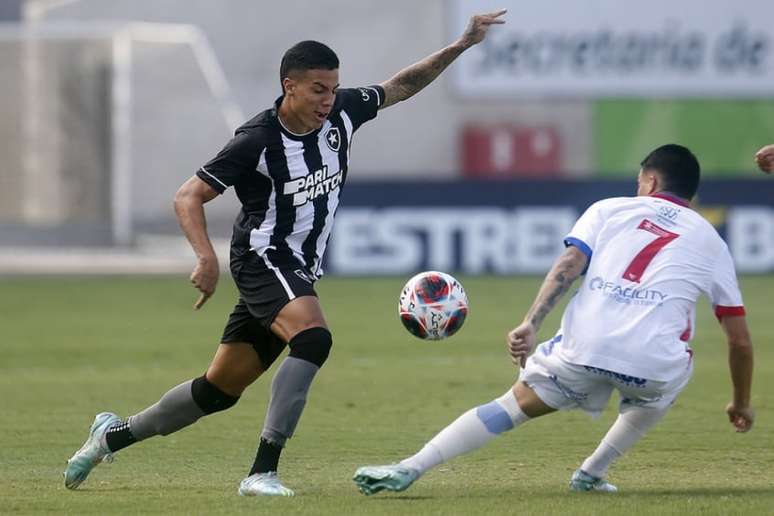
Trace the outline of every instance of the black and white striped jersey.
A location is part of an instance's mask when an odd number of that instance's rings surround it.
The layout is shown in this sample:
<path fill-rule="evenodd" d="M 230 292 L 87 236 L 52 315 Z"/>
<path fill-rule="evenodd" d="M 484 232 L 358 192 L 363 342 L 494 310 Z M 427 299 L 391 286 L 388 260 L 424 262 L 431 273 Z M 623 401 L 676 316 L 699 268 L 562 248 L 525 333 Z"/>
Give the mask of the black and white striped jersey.
<path fill-rule="evenodd" d="M 321 128 L 304 135 L 296 135 L 285 128 L 278 117 L 279 98 L 274 107 L 259 114 L 236 130 L 234 138 L 211 160 L 197 171 L 197 175 L 220 194 L 232 185 L 243 206 L 235 221 L 231 247 L 231 261 L 239 260 L 251 251 L 257 253 L 269 268 L 304 267 L 318 278 L 322 274 L 321 262 L 330 234 L 342 187 L 346 180 L 353 133 L 364 123 L 374 118 L 384 99 L 384 92 L 380 86 L 339 90 L 329 116 Z"/>

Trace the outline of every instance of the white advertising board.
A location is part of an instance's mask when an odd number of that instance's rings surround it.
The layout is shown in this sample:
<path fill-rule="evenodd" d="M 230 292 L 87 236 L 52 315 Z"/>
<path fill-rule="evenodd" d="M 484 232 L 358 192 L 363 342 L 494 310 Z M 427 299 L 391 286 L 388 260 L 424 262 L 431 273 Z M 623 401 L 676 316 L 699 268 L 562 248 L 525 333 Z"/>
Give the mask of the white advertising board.
<path fill-rule="evenodd" d="M 507 8 L 506 24 L 494 26 L 485 41 L 465 53 L 451 68 L 453 90 L 460 96 L 470 98 L 572 97 L 773 97 L 774 90 L 774 0 L 649 0 L 645 3 L 626 0 L 545 0 L 530 2 L 511 0 L 483 1 L 448 0 L 447 26 L 450 38 L 459 35 L 472 14 Z"/>

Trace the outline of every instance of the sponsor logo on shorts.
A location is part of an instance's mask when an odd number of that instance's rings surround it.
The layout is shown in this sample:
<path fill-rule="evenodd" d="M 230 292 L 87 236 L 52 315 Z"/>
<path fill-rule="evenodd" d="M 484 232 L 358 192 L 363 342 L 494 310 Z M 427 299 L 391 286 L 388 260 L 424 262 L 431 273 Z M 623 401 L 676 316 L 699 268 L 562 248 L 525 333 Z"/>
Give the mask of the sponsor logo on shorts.
<path fill-rule="evenodd" d="M 646 306 L 660 305 L 669 295 L 659 290 L 651 289 L 642 289 L 634 287 L 624 286 L 613 282 L 607 281 L 603 278 L 598 276 L 590 280 L 588 285 L 590 290 L 601 294 L 619 303 L 626 304 Z"/>
<path fill-rule="evenodd" d="M 549 378 L 566 398 L 579 404 L 581 404 L 588 399 L 589 394 L 575 391 L 565 385 L 561 383 L 556 375 L 550 375 Z"/>
<path fill-rule="evenodd" d="M 628 386 L 643 388 L 647 385 L 647 379 L 640 378 L 619 373 L 596 367 L 583 365 L 584 369 L 595 374 L 613 379 Z"/>
<path fill-rule="evenodd" d="M 630 398 L 626 397 L 621 399 L 621 405 L 636 406 L 641 407 L 661 401 L 664 397 L 660 395 L 658 395 L 648 398 Z"/>
<path fill-rule="evenodd" d="M 312 284 L 315 280 L 309 274 L 301 269 L 297 269 L 293 271 L 297 276 L 308 283 Z"/>

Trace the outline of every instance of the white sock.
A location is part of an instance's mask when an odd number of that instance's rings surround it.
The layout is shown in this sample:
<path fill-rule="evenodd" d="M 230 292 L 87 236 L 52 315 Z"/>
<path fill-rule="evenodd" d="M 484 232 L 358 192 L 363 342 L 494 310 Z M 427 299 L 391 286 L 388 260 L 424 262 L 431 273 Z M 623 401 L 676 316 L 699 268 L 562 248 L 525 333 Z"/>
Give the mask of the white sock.
<path fill-rule="evenodd" d="M 586 459 L 581 466 L 582 470 L 591 475 L 598 478 L 602 478 L 606 476 L 609 466 L 623 454 L 611 446 L 603 439 L 593 454 Z"/>
<path fill-rule="evenodd" d="M 510 388 L 504 395 L 489 403 L 470 410 L 463 414 L 429 441 L 418 453 L 402 461 L 402 465 L 418 471 L 420 475 L 432 468 L 455 457 L 479 448 L 501 433 L 512 429 L 529 419 L 520 408 Z"/>
<path fill-rule="evenodd" d="M 593 454 L 586 459 L 581 466 L 582 470 L 591 475 L 600 478 L 606 477 L 610 464 L 624 454 L 645 435 L 650 428 L 663 418 L 669 409 L 657 410 L 637 407 L 629 410 L 619 416 Z"/>

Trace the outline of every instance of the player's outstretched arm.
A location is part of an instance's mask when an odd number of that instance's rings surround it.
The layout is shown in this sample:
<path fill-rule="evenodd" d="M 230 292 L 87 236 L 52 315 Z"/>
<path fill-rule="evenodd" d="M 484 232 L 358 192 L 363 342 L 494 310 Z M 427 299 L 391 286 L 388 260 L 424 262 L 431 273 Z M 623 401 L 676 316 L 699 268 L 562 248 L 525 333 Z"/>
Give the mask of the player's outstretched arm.
<path fill-rule="evenodd" d="M 175 196 L 174 203 L 175 212 L 180 226 L 193 249 L 197 258 L 197 263 L 190 277 L 190 282 L 202 293 L 193 307 L 198 310 L 214 292 L 217 284 L 219 273 L 218 260 L 207 233 L 206 222 L 203 205 L 218 195 L 209 185 L 194 175 L 180 187 Z"/>
<path fill-rule="evenodd" d="M 584 271 L 588 262 L 588 258 L 581 250 L 574 246 L 569 246 L 556 261 L 547 275 L 532 306 L 526 315 L 523 322 L 509 333 L 507 337 L 508 350 L 514 363 L 524 367 L 528 356 L 533 349 L 535 344 L 536 334 L 545 318 L 569 289 L 573 283 Z"/>
<path fill-rule="evenodd" d="M 774 144 L 773 144 L 762 147 L 755 155 L 755 160 L 760 170 L 768 174 L 774 172 Z"/>
<path fill-rule="evenodd" d="M 751 429 L 754 419 L 754 412 L 750 405 L 750 397 L 753 367 L 753 349 L 745 316 L 724 316 L 721 321 L 721 325 L 727 337 L 729 348 L 729 365 L 733 389 L 733 399 L 725 409 L 730 421 L 735 427 L 737 432 L 746 432 Z"/>
<path fill-rule="evenodd" d="M 486 14 L 476 15 L 471 18 L 466 29 L 460 38 L 452 44 L 440 50 L 420 61 L 402 70 L 390 79 L 379 85 L 385 90 L 385 100 L 381 107 L 383 109 L 413 96 L 433 81 L 460 55 L 466 50 L 484 39 L 491 25 L 506 23 L 500 17 L 505 14 L 507 10 L 503 10 Z"/>

